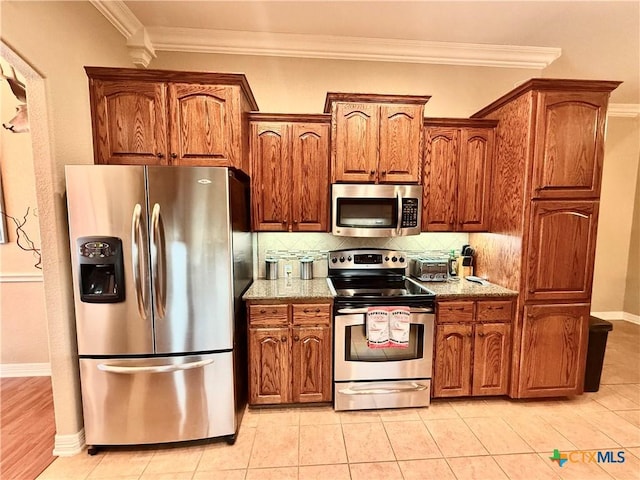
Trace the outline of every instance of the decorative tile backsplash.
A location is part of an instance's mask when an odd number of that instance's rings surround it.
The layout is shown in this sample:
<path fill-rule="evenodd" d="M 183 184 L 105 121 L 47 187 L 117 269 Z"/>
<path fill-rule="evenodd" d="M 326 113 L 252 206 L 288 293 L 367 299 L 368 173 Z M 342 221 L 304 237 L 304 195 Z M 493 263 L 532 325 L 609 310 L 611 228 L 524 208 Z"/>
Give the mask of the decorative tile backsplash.
<path fill-rule="evenodd" d="M 296 257 L 309 252 L 318 255 L 325 251 L 352 248 L 385 248 L 409 252 L 423 252 L 436 250 L 449 251 L 453 249 L 459 252 L 460 248 L 468 242 L 469 237 L 467 233 L 424 233 L 414 236 L 390 238 L 362 238 L 334 236 L 328 233 L 285 233 L 257 233 L 257 264 L 253 271 L 258 274 L 256 278 L 265 278 L 265 261 L 268 251 L 280 257 L 289 257 L 280 259 L 279 277 L 284 277 L 284 268 L 292 268 L 291 277 L 299 277 L 299 261 Z M 314 277 L 326 276 L 326 262 L 316 261 L 314 265 Z"/>

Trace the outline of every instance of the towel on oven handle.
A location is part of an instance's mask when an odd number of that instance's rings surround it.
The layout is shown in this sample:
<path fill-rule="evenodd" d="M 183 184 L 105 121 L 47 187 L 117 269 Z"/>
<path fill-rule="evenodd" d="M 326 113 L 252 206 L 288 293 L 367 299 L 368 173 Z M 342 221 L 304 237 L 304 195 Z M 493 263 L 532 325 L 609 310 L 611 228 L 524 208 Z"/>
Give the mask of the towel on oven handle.
<path fill-rule="evenodd" d="M 389 307 L 389 321 L 390 325 L 389 332 L 389 342 L 391 347 L 402 348 L 408 348 L 409 344 L 411 321 L 411 316 L 410 307 L 405 306 Z"/>
<path fill-rule="evenodd" d="M 386 348 L 390 346 L 389 325 L 389 307 L 368 307 L 366 317 L 366 330 L 367 346 L 370 348 Z"/>

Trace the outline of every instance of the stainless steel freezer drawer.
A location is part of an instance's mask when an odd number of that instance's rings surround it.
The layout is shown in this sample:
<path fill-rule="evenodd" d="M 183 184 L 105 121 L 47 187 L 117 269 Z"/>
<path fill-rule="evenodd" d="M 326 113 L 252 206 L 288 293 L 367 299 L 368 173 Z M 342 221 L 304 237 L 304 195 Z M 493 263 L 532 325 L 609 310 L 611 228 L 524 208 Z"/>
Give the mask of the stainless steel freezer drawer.
<path fill-rule="evenodd" d="M 86 442 L 89 445 L 109 445 L 142 444 L 183 441 L 230 435 L 236 433 L 236 425 L 232 351 L 217 354 L 133 359 L 80 359 L 80 367 Z"/>

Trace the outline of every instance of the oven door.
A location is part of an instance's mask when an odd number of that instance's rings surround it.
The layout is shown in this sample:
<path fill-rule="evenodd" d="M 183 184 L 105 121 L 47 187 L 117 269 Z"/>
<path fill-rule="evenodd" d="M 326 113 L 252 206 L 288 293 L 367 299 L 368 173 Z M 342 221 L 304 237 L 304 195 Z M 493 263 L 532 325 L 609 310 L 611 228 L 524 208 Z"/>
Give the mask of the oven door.
<path fill-rule="evenodd" d="M 434 329 L 434 316 L 432 308 L 423 308 L 411 307 L 410 341 L 407 348 L 368 348 L 366 339 L 365 326 L 367 308 L 338 308 L 334 318 L 335 340 L 335 366 L 334 375 L 335 381 L 359 381 L 411 379 L 422 379 L 431 378 Z"/>

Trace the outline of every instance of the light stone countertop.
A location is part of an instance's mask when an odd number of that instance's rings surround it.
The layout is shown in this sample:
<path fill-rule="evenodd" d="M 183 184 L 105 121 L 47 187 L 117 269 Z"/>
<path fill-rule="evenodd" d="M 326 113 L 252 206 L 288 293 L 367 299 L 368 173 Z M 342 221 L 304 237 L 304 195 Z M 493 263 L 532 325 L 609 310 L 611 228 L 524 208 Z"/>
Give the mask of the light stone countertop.
<path fill-rule="evenodd" d="M 296 299 L 305 299 L 318 298 L 330 300 L 334 297 L 329 288 L 326 278 L 322 277 L 309 280 L 303 280 L 299 278 L 270 280 L 262 279 L 255 280 L 251 286 L 243 296 L 243 300 Z"/>
<path fill-rule="evenodd" d="M 298 278 L 270 280 L 261 279 L 255 280 L 251 286 L 243 296 L 243 300 L 302 299 L 309 299 L 314 298 L 331 300 L 333 296 L 325 277 L 303 280 Z M 516 297 L 518 293 L 495 284 L 482 285 L 463 279 L 458 281 L 436 282 L 422 282 L 411 278 L 436 294 L 436 300 L 469 297 Z"/>

